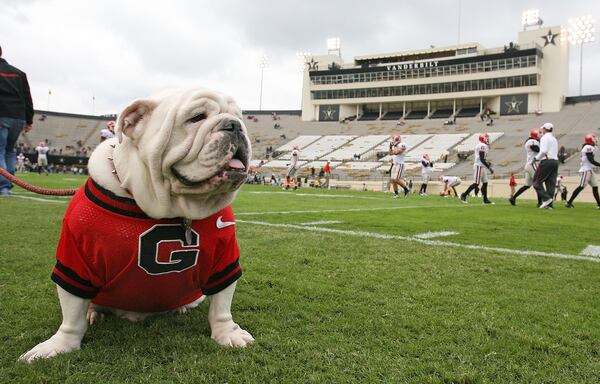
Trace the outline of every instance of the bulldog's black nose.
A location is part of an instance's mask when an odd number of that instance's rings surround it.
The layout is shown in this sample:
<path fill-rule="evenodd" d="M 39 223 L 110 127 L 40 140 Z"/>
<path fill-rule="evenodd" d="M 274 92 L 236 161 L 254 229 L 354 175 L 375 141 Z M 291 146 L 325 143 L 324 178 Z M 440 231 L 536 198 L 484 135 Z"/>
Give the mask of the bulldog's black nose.
<path fill-rule="evenodd" d="M 235 120 L 226 120 L 222 125 L 221 130 L 227 131 L 231 132 L 236 133 L 241 131 L 241 125 L 239 121 Z"/>

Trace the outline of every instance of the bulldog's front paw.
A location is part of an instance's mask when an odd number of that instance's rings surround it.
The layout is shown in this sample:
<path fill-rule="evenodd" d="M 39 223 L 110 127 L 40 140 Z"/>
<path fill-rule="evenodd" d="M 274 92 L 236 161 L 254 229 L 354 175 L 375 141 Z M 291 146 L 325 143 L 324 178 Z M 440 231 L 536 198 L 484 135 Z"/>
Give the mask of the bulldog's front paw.
<path fill-rule="evenodd" d="M 19 360 L 29 363 L 33 362 L 35 359 L 44 358 L 50 358 L 62 353 L 66 353 L 80 349 L 80 342 L 72 342 L 57 334 L 56 334 L 49 339 L 37 345 L 29 351 L 20 356 Z"/>
<path fill-rule="evenodd" d="M 216 341 L 219 345 L 233 347 L 244 347 L 248 344 L 252 343 L 254 339 L 251 334 L 232 321 L 216 326 L 212 331 L 211 338 Z"/>

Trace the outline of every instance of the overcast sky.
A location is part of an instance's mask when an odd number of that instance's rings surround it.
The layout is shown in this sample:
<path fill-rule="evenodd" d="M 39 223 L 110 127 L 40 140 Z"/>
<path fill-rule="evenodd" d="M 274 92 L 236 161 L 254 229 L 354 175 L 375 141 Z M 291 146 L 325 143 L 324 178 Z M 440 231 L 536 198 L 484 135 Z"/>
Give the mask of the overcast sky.
<path fill-rule="evenodd" d="M 5 60 L 27 72 L 36 109 L 87 114 L 119 113 L 130 100 L 148 95 L 165 88 L 196 85 L 210 87 L 234 96 L 243 109 L 257 109 L 260 89 L 259 56 L 264 54 L 270 57 L 269 67 L 264 70 L 263 109 L 300 109 L 301 77 L 296 58 L 297 51 L 325 54 L 327 37 L 341 37 L 343 61 L 351 61 L 354 56 L 453 45 L 459 41 L 458 24 L 459 0 L 382 1 L 378 0 L 306 0 L 302 2 L 279 0 L 170 0 L 0 0 L 0 42 Z M 566 25 L 569 17 L 590 14 L 600 19 L 600 2 L 592 0 L 546 1 L 536 0 L 518 1 L 461 0 L 460 43 L 477 42 L 486 47 L 499 47 L 516 40 L 521 27 L 521 14 L 524 9 L 539 8 L 545 26 Z M 600 42 L 596 41 L 584 47 L 583 94 L 600 93 Z M 579 46 L 570 51 L 569 95 L 579 94 Z"/>

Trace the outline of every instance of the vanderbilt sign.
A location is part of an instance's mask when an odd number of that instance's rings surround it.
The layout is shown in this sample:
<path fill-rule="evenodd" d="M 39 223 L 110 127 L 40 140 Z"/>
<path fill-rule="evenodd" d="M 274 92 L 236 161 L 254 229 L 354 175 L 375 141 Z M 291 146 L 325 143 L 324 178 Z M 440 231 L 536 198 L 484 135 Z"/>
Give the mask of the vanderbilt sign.
<path fill-rule="evenodd" d="M 426 68 L 437 67 L 439 62 L 437 61 L 430 61 L 428 62 L 423 62 L 392 65 L 385 66 L 388 71 L 406 70 L 411 69 Z"/>

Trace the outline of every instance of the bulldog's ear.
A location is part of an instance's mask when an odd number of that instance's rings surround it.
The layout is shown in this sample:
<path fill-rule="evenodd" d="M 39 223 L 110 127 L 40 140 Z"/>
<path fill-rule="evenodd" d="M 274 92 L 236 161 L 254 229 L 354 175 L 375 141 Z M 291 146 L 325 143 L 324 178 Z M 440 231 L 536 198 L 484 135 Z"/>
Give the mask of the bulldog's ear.
<path fill-rule="evenodd" d="M 123 139 L 123 134 L 133 139 L 137 132 L 138 133 L 141 128 L 139 123 L 145 116 L 150 114 L 158 104 L 154 101 L 145 99 L 141 99 L 133 102 L 123 110 L 119 116 L 118 122 L 115 131 L 120 144 Z"/>

